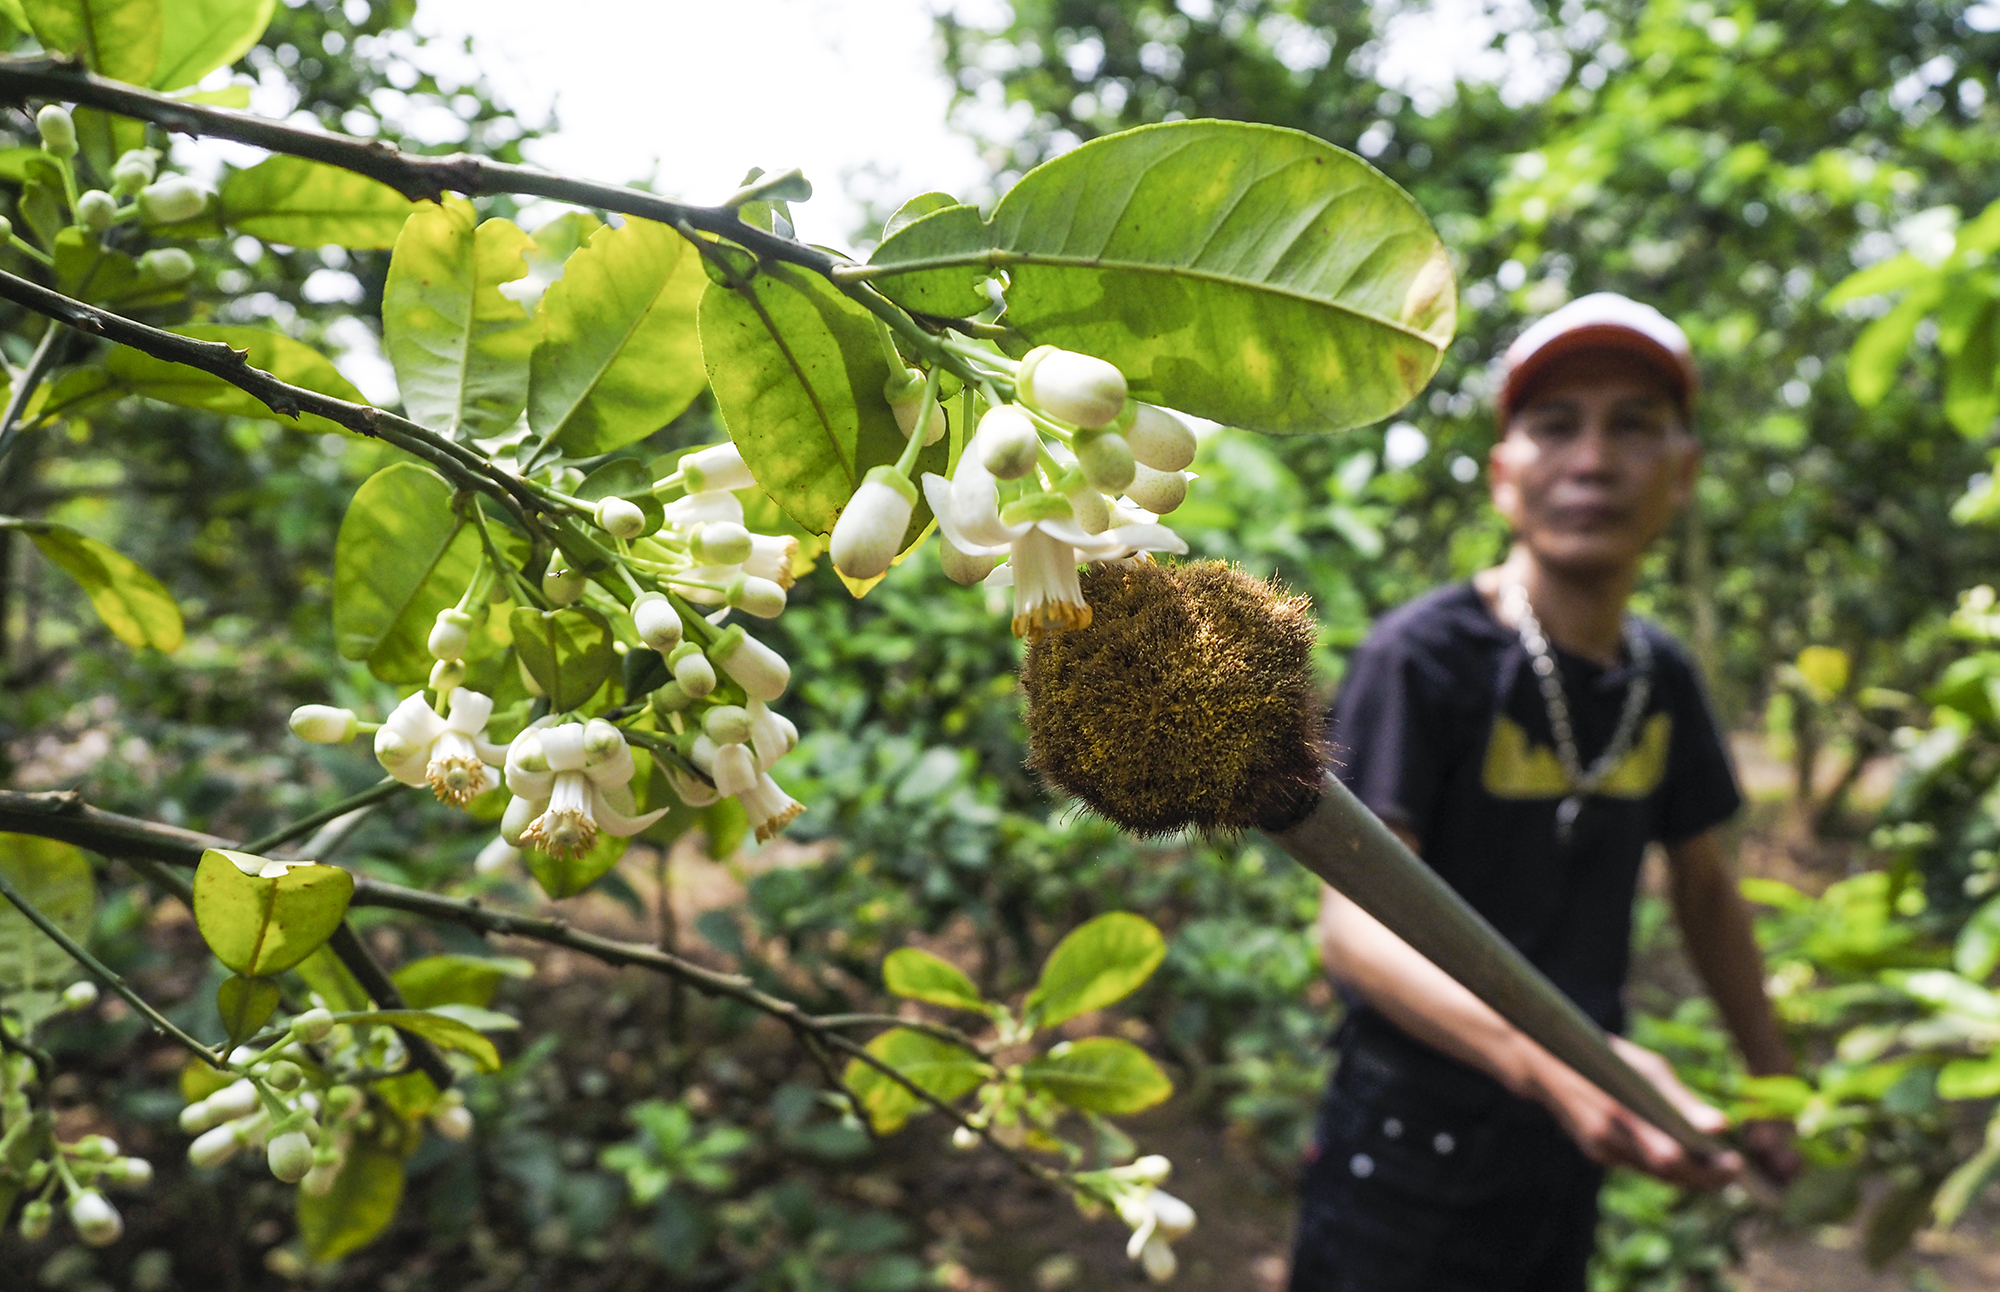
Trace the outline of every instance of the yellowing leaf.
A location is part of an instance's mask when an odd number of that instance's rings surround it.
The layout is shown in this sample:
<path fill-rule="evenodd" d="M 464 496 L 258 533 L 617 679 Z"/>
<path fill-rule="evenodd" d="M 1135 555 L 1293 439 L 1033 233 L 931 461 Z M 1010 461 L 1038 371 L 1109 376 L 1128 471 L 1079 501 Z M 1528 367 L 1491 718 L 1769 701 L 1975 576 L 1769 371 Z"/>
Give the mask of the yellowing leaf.
<path fill-rule="evenodd" d="M 338 867 L 272 861 L 242 852 L 214 849 L 204 852 L 194 880 L 194 911 L 198 928 L 213 953 L 229 968 L 247 977 L 262 977 L 292 968 L 324 944 L 343 920 L 354 887 L 351 875 Z"/>

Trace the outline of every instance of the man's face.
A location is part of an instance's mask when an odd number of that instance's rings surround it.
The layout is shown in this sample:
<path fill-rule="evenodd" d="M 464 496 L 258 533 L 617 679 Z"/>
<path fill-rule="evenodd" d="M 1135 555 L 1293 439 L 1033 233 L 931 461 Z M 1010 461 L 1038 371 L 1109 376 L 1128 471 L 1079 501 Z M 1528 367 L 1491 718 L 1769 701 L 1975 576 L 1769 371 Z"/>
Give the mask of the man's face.
<path fill-rule="evenodd" d="M 1529 391 L 1488 456 L 1492 501 L 1520 541 L 1552 568 L 1579 575 L 1614 574 L 1632 568 L 1689 498 L 1700 462 L 1701 447 L 1686 428 L 1666 378 L 1644 359 L 1615 349 L 1585 349 L 1555 360 Z"/>

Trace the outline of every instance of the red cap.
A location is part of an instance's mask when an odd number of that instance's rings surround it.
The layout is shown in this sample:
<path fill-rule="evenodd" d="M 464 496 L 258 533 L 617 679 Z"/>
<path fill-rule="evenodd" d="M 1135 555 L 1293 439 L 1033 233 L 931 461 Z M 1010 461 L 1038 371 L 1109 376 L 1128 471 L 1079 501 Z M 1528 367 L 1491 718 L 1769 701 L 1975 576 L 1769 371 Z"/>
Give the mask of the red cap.
<path fill-rule="evenodd" d="M 1497 404 L 1499 422 L 1503 427 L 1510 420 L 1518 400 L 1529 384 L 1557 358 L 1588 348 L 1614 348 L 1649 360 L 1668 380 L 1684 412 L 1690 408 L 1700 380 L 1684 330 L 1655 309 L 1615 293 L 1601 292 L 1579 297 L 1529 326 L 1508 348 L 1502 358 L 1503 377 Z"/>

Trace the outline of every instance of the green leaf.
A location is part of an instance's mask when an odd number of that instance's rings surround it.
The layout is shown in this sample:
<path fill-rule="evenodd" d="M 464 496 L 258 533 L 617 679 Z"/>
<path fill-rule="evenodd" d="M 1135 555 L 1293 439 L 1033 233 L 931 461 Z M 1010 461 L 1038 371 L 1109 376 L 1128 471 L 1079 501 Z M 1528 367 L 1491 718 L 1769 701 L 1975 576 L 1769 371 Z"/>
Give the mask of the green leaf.
<path fill-rule="evenodd" d="M 397 463 L 365 480 L 349 505 L 336 541 L 333 621 L 336 647 L 344 658 L 367 661 L 372 672 L 385 680 L 405 683 L 425 680 L 433 664 L 426 643 L 437 613 L 456 604 L 484 558 L 477 534 L 451 511 L 452 488 L 435 472 L 413 463 Z"/>
<path fill-rule="evenodd" d="M 386 1025 L 410 1032 L 444 1048 L 467 1054 L 483 1072 L 497 1071 L 501 1064 L 497 1047 L 475 1027 L 463 1019 L 440 1010 L 407 1009 L 375 1011 L 362 1021 L 369 1025 Z M 508 1027 L 517 1026 L 517 1021 L 508 1016 L 493 1014 L 492 1018 L 502 1020 Z"/>
<path fill-rule="evenodd" d="M 442 433 L 473 437 L 496 436 L 513 429 L 527 401 L 528 363 L 540 330 L 520 304 L 502 295 L 498 286 L 525 277 L 530 237 L 506 219 L 490 219 L 475 227 L 475 209 L 463 198 L 449 197 L 443 206 L 423 203 L 409 217 L 395 243 L 383 299 L 383 346 L 395 370 L 406 413 L 417 422 Z"/>
<path fill-rule="evenodd" d="M 1278 433 L 1336 431 L 1378 420 L 1406 403 L 1436 371 L 1455 324 L 1455 291 L 1444 247 L 1414 200 L 1364 161 L 1303 132 L 1248 123 L 1206 120 L 1144 126 L 1091 141 L 1030 171 L 994 208 L 986 250 L 972 249 L 966 218 L 939 211 L 884 243 L 918 243 L 922 226 L 934 221 L 941 254 L 906 263 L 929 284 L 948 266 L 974 266 L 1007 273 L 1005 321 L 1032 340 L 1096 355 L 1120 367 L 1135 397 L 1234 425 Z M 892 276 L 875 280 L 887 294 L 900 291 Z"/>
<path fill-rule="evenodd" d="M 323 1195 L 297 1190 L 297 1222 L 307 1253 L 315 1262 L 331 1262 L 373 1241 L 392 1221 L 401 1202 L 405 1177 L 402 1154 L 371 1139 L 356 1137 L 349 1147 L 345 1160 L 331 1187 Z"/>
<path fill-rule="evenodd" d="M 920 265 L 941 260 L 957 262 L 946 267 L 918 270 L 879 280 L 883 293 L 910 310 L 951 317 L 964 317 L 986 309 L 992 302 L 983 286 L 992 273 L 983 263 L 992 247 L 992 233 L 974 206 L 951 204 L 920 214 L 890 233 L 869 258 L 870 266 Z M 963 262 L 969 258 L 982 262 L 968 268 Z"/>
<path fill-rule="evenodd" d="M 343 921 L 354 886 L 351 874 L 337 867 L 272 861 L 242 852 L 209 848 L 203 855 L 194 880 L 194 913 L 201 936 L 223 965 L 249 978 L 271 975 L 294 967 L 324 944 Z"/>
<path fill-rule="evenodd" d="M 252 978 L 239 975 L 227 979 L 218 987 L 216 1005 L 228 1038 L 228 1045 L 233 1048 L 257 1033 L 272 1016 L 280 1002 L 280 989 L 270 978 Z"/>
<path fill-rule="evenodd" d="M 1058 1044 L 1043 1057 L 1025 1064 L 1022 1074 L 1025 1084 L 1077 1109 L 1104 1114 L 1131 1114 L 1153 1106 L 1172 1095 L 1172 1084 L 1151 1057 L 1130 1042 L 1114 1037 L 1098 1037 Z"/>
<path fill-rule="evenodd" d="M 92 930 L 98 901 L 94 876 L 82 851 L 71 844 L 25 835 L 0 833 L 0 873 L 48 919 L 79 943 L 86 942 Z M 28 1030 L 60 1008 L 59 993 L 80 974 L 78 967 L 65 950 L 34 925 L 9 902 L 0 897 L 0 1002 Z"/>
<path fill-rule="evenodd" d="M 642 536 L 656 532 L 664 521 L 664 507 L 651 488 L 653 477 L 646 464 L 632 458 L 620 458 L 606 462 L 591 472 L 576 489 L 574 496 L 587 501 L 595 501 L 608 497 L 617 496 L 632 502 L 640 508 L 646 520 Z"/>
<path fill-rule="evenodd" d="M 511 957 L 483 957 L 460 955 L 436 955 L 415 960 L 398 968 L 393 975 L 393 982 L 409 1006 L 419 1010 L 453 1003 L 482 1007 L 489 1005 L 502 980 L 509 979 L 531 978 L 535 968 L 530 961 Z"/>
<path fill-rule="evenodd" d="M 705 385 L 694 315 L 706 280 L 697 252 L 670 228 L 647 220 L 630 219 L 621 228 L 601 227 L 565 265 L 563 275 L 544 295 L 539 311 L 545 331 L 532 356 L 527 409 L 530 428 L 547 444 L 573 458 L 605 453 L 648 436 L 683 412 Z"/>
<path fill-rule="evenodd" d="M 17 29 L 24 32 L 31 31 L 31 25 L 22 6 L 22 0 L 0 0 L 0 17 L 3 17 Z"/>
<path fill-rule="evenodd" d="M 588 212 L 572 211 L 537 227 L 532 236 L 532 244 L 527 254 L 529 271 L 525 278 L 509 286 L 505 294 L 521 303 L 532 313 L 549 287 L 562 276 L 567 260 L 604 226 L 603 221 Z"/>
<path fill-rule="evenodd" d="M 623 855 L 630 843 L 629 839 L 602 832 L 590 851 L 580 857 L 562 858 L 534 848 L 523 849 L 523 863 L 547 895 L 554 899 L 571 897 L 583 891 L 612 868 Z"/>
<path fill-rule="evenodd" d="M 918 195 L 904 202 L 885 222 L 881 236 L 886 240 L 914 221 L 937 210 L 960 205 L 959 200 L 947 193 L 933 191 Z"/>
<path fill-rule="evenodd" d="M 309 247 L 332 244 L 355 249 L 385 249 L 394 246 L 405 222 L 419 207 L 385 184 L 341 168 L 296 157 L 274 156 L 248 169 L 230 174 L 218 190 L 219 216 L 223 224 L 273 243 Z"/>
<path fill-rule="evenodd" d="M 702 353 L 724 422 L 757 482 L 793 520 L 814 534 L 828 534 L 868 468 L 895 462 L 906 444 L 883 392 L 890 373 L 871 314 L 816 275 L 778 264 L 758 273 L 743 290 L 713 286 L 703 295 L 700 311 Z M 919 471 L 944 472 L 949 445 L 943 440 L 919 454 Z M 929 507 L 919 500 L 906 534 L 906 544 L 930 524 Z"/>
<path fill-rule="evenodd" d="M 1951 1100 L 1978 1100 L 2000 1095 L 2000 1054 L 1977 1058 L 1961 1058 L 1945 1063 L 1938 1072 L 1936 1092 L 1940 1098 Z"/>
<path fill-rule="evenodd" d="M 1830 290 L 1821 303 L 1829 310 L 1859 299 L 1900 290 L 1939 273 L 1937 269 L 1906 251 L 1853 273 Z"/>
<path fill-rule="evenodd" d="M 196 84 L 211 70 L 233 64 L 254 46 L 270 22 L 276 0 L 165 0 L 165 17 L 158 63 L 150 83 L 155 89 L 172 90 Z"/>
<path fill-rule="evenodd" d="M 973 1089 L 991 1073 L 991 1068 L 972 1052 L 941 1038 L 899 1027 L 875 1037 L 866 1047 L 867 1052 L 896 1070 L 921 1089 L 942 1101 L 951 1101 Z M 877 1133 L 888 1134 L 900 1129 L 914 1113 L 925 1107 L 908 1089 L 856 1058 L 847 1065 L 843 1079 Z"/>
<path fill-rule="evenodd" d="M 129 393 L 181 406 L 229 415 L 275 420 L 293 428 L 314 433 L 352 434 L 336 423 L 310 412 L 293 419 L 273 413 L 261 400 L 211 374 L 187 366 L 157 359 L 125 347 L 117 347 L 106 357 L 105 368 Z M 366 403 L 357 389 L 340 374 L 326 357 L 298 340 L 261 328 L 205 325 L 175 329 L 181 335 L 208 341 L 220 341 L 245 354 L 248 364 L 289 384 L 353 403 Z"/>
<path fill-rule="evenodd" d="M 514 609 L 510 621 L 515 648 L 522 662 L 546 694 L 553 711 L 560 713 L 582 706 L 612 674 L 619 663 L 613 647 L 614 636 L 606 618 L 596 610 L 580 606 L 545 612 L 527 606 Z"/>
<path fill-rule="evenodd" d="M 985 1004 L 973 982 L 955 966 L 935 956 L 916 948 L 904 947 L 893 952 L 884 960 L 883 973 L 885 988 L 895 995 L 962 1010 L 984 1012 Z"/>
<path fill-rule="evenodd" d="M 330 948 L 323 946 L 295 966 L 294 970 L 327 1009 L 337 1013 L 364 1012 L 374 1006 L 371 998 L 346 966 Z"/>
<path fill-rule="evenodd" d="M 1848 355 L 1848 379 L 1850 391 L 1856 402 L 1864 407 L 1871 407 L 1880 402 L 1893 385 L 1921 320 L 1937 306 L 1944 294 L 1944 280 L 1933 279 L 1919 284 L 1898 304 L 1863 330 Z"/>
<path fill-rule="evenodd" d="M 160 60 L 164 20 L 161 0 L 23 0 L 22 8 L 35 35 L 49 52 L 79 55 L 90 69 L 110 78 L 138 85 L 148 84 Z"/>
<path fill-rule="evenodd" d="M 1984 435 L 2000 412 L 2000 326 L 2000 301 L 1987 297 L 1970 308 L 1954 345 L 1946 345 L 1942 327 L 1939 346 L 1947 356 L 1944 409 L 1947 418 L 1960 433 L 1974 440 Z"/>
<path fill-rule="evenodd" d="M 1103 1008 L 1125 997 L 1146 981 L 1165 957 L 1166 943 L 1158 929 L 1142 917 L 1124 912 L 1108 912 L 1076 928 L 1059 943 L 1046 960 L 1037 984 L 1024 1003 L 1024 1011 L 1038 1027 L 1053 1027 L 1081 1013 Z"/>
<path fill-rule="evenodd" d="M 1962 926 L 1955 943 L 1953 961 L 1954 967 L 1961 976 L 1981 983 L 2000 966 L 2000 894 L 1987 899 Z"/>
<path fill-rule="evenodd" d="M 1937 1192 L 1933 1205 L 1933 1213 L 1939 1225 L 1947 1228 L 1955 1224 L 1969 1205 L 1982 1194 L 1985 1188 L 2000 1171 L 2000 1110 L 1996 1110 L 1987 1125 L 1982 1148 L 1952 1171 Z"/>
<path fill-rule="evenodd" d="M 0 527 L 23 531 L 45 556 L 78 583 L 107 627 L 122 641 L 135 649 L 148 646 L 168 653 L 180 647 L 184 630 L 182 617 L 172 595 L 145 570 L 109 546 L 72 528 L 52 522 L 0 518 Z"/>

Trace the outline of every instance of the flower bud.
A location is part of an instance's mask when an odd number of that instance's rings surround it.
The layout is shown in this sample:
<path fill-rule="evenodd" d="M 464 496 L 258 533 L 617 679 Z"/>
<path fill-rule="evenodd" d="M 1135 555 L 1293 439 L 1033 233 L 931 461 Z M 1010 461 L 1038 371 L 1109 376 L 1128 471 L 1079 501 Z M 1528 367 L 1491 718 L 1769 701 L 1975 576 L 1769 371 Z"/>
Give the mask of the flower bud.
<path fill-rule="evenodd" d="M 635 630 L 645 644 L 663 654 L 672 651 L 682 638 L 683 626 L 678 613 L 664 594 L 657 592 L 644 592 L 634 599 L 631 609 Z"/>
<path fill-rule="evenodd" d="M 113 192 L 121 196 L 131 196 L 153 181 L 157 172 L 157 156 L 151 149 L 136 149 L 128 151 L 120 156 L 113 168 Z"/>
<path fill-rule="evenodd" d="M 332 1031 L 335 1021 L 331 1012 L 323 1008 L 317 1007 L 302 1012 L 292 1020 L 291 1034 L 302 1041 L 314 1043 L 324 1040 Z"/>
<path fill-rule="evenodd" d="M 239 1079 L 223 1089 L 211 1095 L 204 1101 L 209 1111 L 209 1125 L 245 1116 L 255 1111 L 260 1103 L 254 1086 L 248 1079 Z"/>
<path fill-rule="evenodd" d="M 715 521 L 704 524 L 695 532 L 690 547 L 692 553 L 703 565 L 736 565 L 747 559 L 751 553 L 752 547 L 750 533 L 741 524 L 727 521 Z"/>
<path fill-rule="evenodd" d="M 289 719 L 289 727 L 296 737 L 312 743 L 343 743 L 353 738 L 358 732 L 358 718 L 354 712 L 346 708 L 308 703 L 295 709 Z"/>
<path fill-rule="evenodd" d="M 794 724 L 782 715 L 770 710 L 762 701 L 752 698 L 747 710 L 750 726 L 750 742 L 761 768 L 769 769 L 798 744 L 798 733 Z"/>
<path fill-rule="evenodd" d="M 87 1009 L 94 1005 L 99 998 L 99 990 L 95 982 L 84 980 L 70 984 L 62 993 L 61 1002 L 65 1010 L 78 1011 Z"/>
<path fill-rule="evenodd" d="M 449 1140 L 462 1141 L 470 1136 L 474 1128 L 474 1120 L 462 1097 L 455 1091 L 449 1091 L 430 1112 L 431 1123 L 440 1135 Z"/>
<path fill-rule="evenodd" d="M 1149 1204 L 1158 1224 L 1158 1231 L 1169 1240 L 1179 1238 L 1192 1231 L 1196 1223 L 1196 1214 L 1187 1202 L 1156 1188 L 1151 1196 Z"/>
<path fill-rule="evenodd" d="M 1162 1183 L 1170 1177 L 1172 1168 L 1170 1160 L 1161 1154 L 1151 1154 L 1140 1157 L 1123 1169 L 1121 1173 L 1136 1181 L 1154 1185 Z"/>
<path fill-rule="evenodd" d="M 786 592 L 781 586 L 770 580 L 745 573 L 737 576 L 728 587 L 725 596 L 725 604 L 764 619 L 775 618 L 783 612 L 787 603 Z"/>
<path fill-rule="evenodd" d="M 164 285 L 175 285 L 185 282 L 194 275 L 195 264 L 191 255 L 180 247 L 155 248 L 143 254 L 139 259 L 138 265 L 141 276 Z"/>
<path fill-rule="evenodd" d="M 717 791 L 724 796 L 745 794 L 757 787 L 759 772 L 750 749 L 741 743 L 719 745 L 715 751 L 712 775 Z"/>
<path fill-rule="evenodd" d="M 110 228 L 117 216 L 117 201 L 112 195 L 102 190 L 86 190 L 78 196 L 75 209 L 76 223 L 93 233 L 101 233 Z"/>
<path fill-rule="evenodd" d="M 22 1239 L 29 1242 L 34 1242 L 46 1237 L 52 1227 L 53 1207 L 46 1199 L 37 1198 L 29 1201 L 23 1208 L 19 1223 L 19 1233 Z"/>
<path fill-rule="evenodd" d="M 1034 470 L 1042 447 L 1041 440 L 1030 417 L 1019 407 L 1003 404 L 990 409 L 982 418 L 972 446 L 980 455 L 978 460 L 990 474 L 999 479 L 1009 480 L 1022 478 Z"/>
<path fill-rule="evenodd" d="M 200 214 L 207 204 L 207 192 L 200 185 L 180 175 L 169 175 L 141 189 L 137 199 L 142 216 L 152 224 L 170 224 L 188 220 Z"/>
<path fill-rule="evenodd" d="M 618 539 L 630 539 L 638 537 L 644 532 L 646 522 L 643 511 L 637 504 L 620 497 L 607 497 L 598 502 L 595 512 L 595 520 L 598 526 Z"/>
<path fill-rule="evenodd" d="M 1057 418 L 1083 428 L 1100 428 L 1108 425 L 1120 416 L 1128 394 L 1125 379 L 1115 366 L 1094 357 L 1043 345 L 1032 350 L 1023 359 L 1015 378 L 1019 399 Z"/>
<path fill-rule="evenodd" d="M 1076 523 L 1087 533 L 1098 534 L 1110 527 L 1110 511 L 1104 495 L 1087 483 L 1080 483 L 1063 491 L 1062 496 L 1069 501 Z"/>
<path fill-rule="evenodd" d="M 616 758 L 629 750 L 624 736 L 617 726 L 601 718 L 592 718 L 584 724 L 583 737 L 583 752 L 586 767 L 592 767 Z"/>
<path fill-rule="evenodd" d="M 286 1184 L 298 1183 L 311 1169 L 313 1164 L 313 1147 L 304 1131 L 294 1130 L 274 1136 L 267 1147 L 267 1164 L 274 1177 Z"/>
<path fill-rule="evenodd" d="M 557 553 L 541 581 L 542 593 L 556 607 L 568 607 L 581 598 L 585 584 L 583 577 L 570 570 L 561 555 Z"/>
<path fill-rule="evenodd" d="M 787 535 L 752 534 L 752 553 L 743 564 L 744 573 L 771 580 L 784 589 L 788 589 L 796 582 L 793 566 L 799 547 L 797 539 Z"/>
<path fill-rule="evenodd" d="M 264 1075 L 264 1081 L 274 1089 L 282 1092 L 296 1089 L 303 1079 L 303 1072 L 296 1063 L 286 1059 L 280 1059 L 270 1064 Z"/>
<path fill-rule="evenodd" d="M 669 665 L 675 681 L 686 694 L 696 699 L 712 693 L 717 684 L 717 677 L 712 663 L 699 646 L 692 642 L 684 642 L 669 655 Z"/>
<path fill-rule="evenodd" d="M 676 681 L 670 681 L 653 691 L 650 698 L 651 707 L 656 714 L 663 716 L 684 711 L 694 703 L 694 698 Z"/>
<path fill-rule="evenodd" d="M 467 666 L 462 659 L 434 661 L 426 687 L 441 698 L 450 695 L 463 684 L 467 673 Z"/>
<path fill-rule="evenodd" d="M 769 703 L 778 699 L 789 684 L 790 672 L 788 663 L 776 652 L 744 633 L 740 625 L 732 625 L 710 651 L 710 657 L 751 696 Z"/>
<path fill-rule="evenodd" d="M 534 773 L 545 773 L 552 770 L 547 753 L 536 730 L 526 730 L 517 736 L 511 747 L 511 760 L 524 771 Z"/>
<path fill-rule="evenodd" d="M 65 158 L 74 157 L 77 151 L 77 138 L 73 118 L 67 109 L 57 104 L 49 104 L 40 109 L 36 117 L 36 123 L 43 148 L 52 155 Z"/>
<path fill-rule="evenodd" d="M 1141 1245 L 1139 1260 L 1147 1278 L 1156 1283 L 1165 1283 L 1171 1281 L 1177 1273 L 1178 1263 L 1176 1255 L 1167 1240 L 1157 1230 Z"/>
<path fill-rule="evenodd" d="M 94 1134 L 82 1137 L 71 1148 L 72 1154 L 85 1161 L 108 1163 L 119 1156 L 119 1148 L 115 1140 L 103 1135 Z"/>
<path fill-rule="evenodd" d="M 703 719 L 703 730 L 716 745 L 742 744 L 750 739 L 752 731 L 751 715 L 747 709 L 733 705 L 718 705 L 708 710 Z"/>
<path fill-rule="evenodd" d="M 940 534 L 939 541 L 940 562 L 945 575 L 954 582 L 963 586 L 976 585 L 989 576 L 999 563 L 1000 557 L 993 555 L 970 555 L 955 546 Z"/>
<path fill-rule="evenodd" d="M 1135 477 L 1126 490 L 1126 496 L 1142 507 L 1157 514 L 1165 514 L 1173 511 L 1185 501 L 1189 478 L 1183 471 L 1161 472 L 1142 464 L 1135 464 Z"/>
<path fill-rule="evenodd" d="M 684 455 L 678 463 L 688 494 L 718 491 L 732 491 L 748 487 L 755 482 L 737 447 L 730 441 Z"/>
<path fill-rule="evenodd" d="M 1104 493 L 1115 495 L 1125 492 L 1134 478 L 1136 466 L 1134 455 L 1124 437 L 1114 432 L 1101 432 L 1094 434 L 1079 434 L 1073 445 L 1084 479 L 1093 487 Z"/>
<path fill-rule="evenodd" d="M 1177 417 L 1165 410 L 1139 403 L 1134 421 L 1123 433 L 1137 461 L 1160 472 L 1181 471 L 1191 464 L 1196 453 L 1197 443 L 1192 431 Z"/>
<path fill-rule="evenodd" d="M 924 410 L 923 395 L 926 383 L 924 375 L 913 369 L 904 369 L 901 377 L 893 375 L 884 382 L 884 395 L 896 418 L 900 431 L 906 440 L 913 434 Z M 946 431 L 947 421 L 943 408 L 935 408 L 926 430 L 924 444 L 928 446 L 939 441 Z"/>
<path fill-rule="evenodd" d="M 110 1163 L 103 1177 L 119 1187 L 134 1190 L 143 1189 L 151 1184 L 154 1178 L 154 1168 L 149 1160 L 136 1157 L 122 1157 Z"/>
<path fill-rule="evenodd" d="M 469 645 L 473 620 L 468 613 L 454 608 L 448 608 L 438 612 L 428 639 L 428 649 L 433 658 L 441 661 L 460 660 Z"/>
<path fill-rule="evenodd" d="M 884 575 L 901 549 L 917 498 L 917 488 L 893 466 L 878 466 L 869 470 L 835 523 L 828 550 L 837 569 L 851 579 L 864 580 Z"/>
<path fill-rule="evenodd" d="M 183 1108 L 178 1117 L 178 1125 L 183 1132 L 192 1135 L 201 1133 L 215 1124 L 216 1119 L 207 1100 L 198 1100 Z"/>
<path fill-rule="evenodd" d="M 981 1138 L 976 1131 L 966 1125 L 959 1125 L 952 1131 L 951 1140 L 953 1147 L 962 1151 L 969 1151 L 977 1148 L 981 1142 Z"/>
<path fill-rule="evenodd" d="M 72 1195 L 68 1207 L 68 1217 L 79 1236 L 88 1246 L 101 1247 L 115 1243 L 123 1232 L 122 1216 L 102 1193 L 94 1189 L 84 1189 Z"/>

